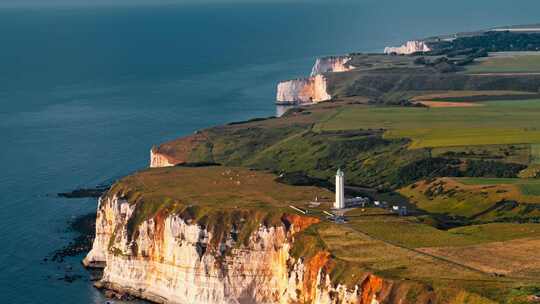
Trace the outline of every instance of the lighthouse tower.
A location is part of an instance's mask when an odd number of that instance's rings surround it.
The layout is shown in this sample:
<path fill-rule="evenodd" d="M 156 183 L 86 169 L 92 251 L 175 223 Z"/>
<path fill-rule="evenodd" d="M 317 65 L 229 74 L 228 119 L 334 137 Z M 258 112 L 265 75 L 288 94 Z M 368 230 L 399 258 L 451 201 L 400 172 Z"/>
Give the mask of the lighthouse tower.
<path fill-rule="evenodd" d="M 336 174 L 336 178 L 335 187 L 336 187 L 335 191 L 336 199 L 335 197 L 334 209 L 344 209 L 345 207 L 344 185 L 344 172 L 340 169 L 339 168 Z"/>

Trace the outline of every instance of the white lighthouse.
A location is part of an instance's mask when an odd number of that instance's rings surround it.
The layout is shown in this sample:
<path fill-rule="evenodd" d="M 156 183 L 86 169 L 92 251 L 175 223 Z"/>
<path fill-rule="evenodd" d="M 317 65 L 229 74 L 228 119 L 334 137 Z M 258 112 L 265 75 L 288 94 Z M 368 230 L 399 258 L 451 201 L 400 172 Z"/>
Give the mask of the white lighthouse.
<path fill-rule="evenodd" d="M 344 183 L 344 172 L 340 169 L 339 168 L 336 174 L 335 191 L 335 198 L 334 209 L 344 209 L 345 207 Z"/>

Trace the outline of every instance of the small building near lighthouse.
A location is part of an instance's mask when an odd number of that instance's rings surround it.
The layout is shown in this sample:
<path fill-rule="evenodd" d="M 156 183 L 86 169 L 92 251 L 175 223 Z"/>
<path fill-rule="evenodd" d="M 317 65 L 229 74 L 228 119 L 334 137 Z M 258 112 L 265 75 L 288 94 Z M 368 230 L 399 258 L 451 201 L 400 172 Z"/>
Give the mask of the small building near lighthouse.
<path fill-rule="evenodd" d="M 344 188 L 345 181 L 344 180 L 344 172 L 340 169 L 338 169 L 336 174 L 335 191 L 335 196 L 334 209 L 344 209 L 346 206 Z"/>

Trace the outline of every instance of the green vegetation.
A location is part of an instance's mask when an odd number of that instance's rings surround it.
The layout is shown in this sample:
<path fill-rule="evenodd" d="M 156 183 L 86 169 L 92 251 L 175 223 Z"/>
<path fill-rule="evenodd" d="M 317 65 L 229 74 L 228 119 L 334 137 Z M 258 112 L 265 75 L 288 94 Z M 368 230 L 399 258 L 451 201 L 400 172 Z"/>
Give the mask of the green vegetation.
<path fill-rule="evenodd" d="M 540 237 L 540 224 L 526 224 L 504 223 L 490 223 L 492 224 L 475 225 L 456 228 L 447 231 L 451 234 L 462 237 L 467 237 L 473 239 L 476 243 L 498 241 L 504 241 L 521 238 Z M 449 244 L 445 246 L 451 245 Z"/>
<path fill-rule="evenodd" d="M 533 53 L 527 53 L 523 54 L 515 53 L 497 53 L 493 56 L 480 60 L 476 64 L 468 66 L 467 71 L 469 73 L 535 73 L 540 72 L 540 52 Z"/>
<path fill-rule="evenodd" d="M 326 251 L 327 249 L 326 245 L 322 239 L 318 232 L 318 227 L 320 227 L 329 224 L 321 224 L 319 225 L 313 225 L 309 227 L 305 230 L 299 233 L 296 237 L 295 242 L 292 247 L 290 253 L 293 257 L 298 258 L 311 259 L 317 254 Z"/>
<path fill-rule="evenodd" d="M 473 52 L 479 49 L 483 49 L 490 52 L 532 51 L 538 51 L 540 48 L 540 34 L 536 33 L 524 33 L 505 31 L 489 31 L 485 32 L 480 32 L 475 35 L 471 35 L 459 36 L 455 39 L 451 41 L 439 40 L 431 41 L 430 45 L 434 50 L 427 53 L 432 55 L 441 54 L 446 54 L 450 57 L 452 53 L 457 53 L 466 51 Z"/>
<path fill-rule="evenodd" d="M 531 145 L 531 163 L 536 164 L 540 164 L 540 144 L 535 144 Z"/>
<path fill-rule="evenodd" d="M 540 180 L 532 179 L 508 178 L 459 178 L 458 181 L 463 184 L 468 185 L 499 185 L 503 184 L 508 185 L 540 185 Z"/>
<path fill-rule="evenodd" d="M 530 193 L 538 190 L 538 180 L 522 179 L 501 179 L 467 178 L 456 179 L 444 178 L 428 182 L 420 182 L 398 190 L 401 194 L 409 199 L 415 206 L 432 214 L 440 221 L 453 221 L 459 225 L 467 225 L 477 223 L 506 222 L 540 222 L 540 197 Z"/>
<path fill-rule="evenodd" d="M 510 178 L 464 178 L 459 180 L 460 182 L 467 185 L 516 185 L 519 190 L 523 196 L 540 196 L 540 179 L 532 179 Z"/>
<path fill-rule="evenodd" d="M 477 160 L 496 161 L 528 165 L 530 161 L 531 145 L 525 144 L 517 144 L 515 145 L 485 145 L 442 147 L 431 149 L 433 157 L 457 158 L 463 161 L 472 160 Z"/>
<path fill-rule="evenodd" d="M 378 216 L 369 215 L 369 210 L 362 212 L 356 210 L 348 214 L 350 221 L 349 225 L 355 229 L 373 237 L 374 238 L 409 248 L 441 247 L 454 246 L 463 246 L 524 238 L 540 238 L 540 224 L 498 223 L 493 223 L 467 226 L 444 230 L 438 229 L 426 224 L 424 216 L 402 218 L 390 213 L 376 215 Z"/>
<path fill-rule="evenodd" d="M 428 284 L 436 288 L 434 292 L 437 299 L 446 303 L 465 303 L 465 298 L 467 303 L 498 303 L 510 301 L 515 298 L 514 290 L 522 286 L 530 286 L 531 282 L 526 283 L 511 278 L 497 277 L 488 272 L 478 271 L 471 267 L 432 255 L 419 246 L 427 245 L 440 246 L 465 246 L 479 240 L 483 243 L 490 244 L 485 234 L 487 230 L 497 233 L 502 232 L 507 238 L 526 236 L 538 236 L 538 227 L 529 226 L 530 231 L 517 232 L 520 228 L 514 226 L 500 227 L 489 227 L 476 234 L 472 232 L 468 235 L 450 232 L 440 231 L 431 236 L 436 230 L 410 221 L 396 218 L 390 215 L 381 215 L 377 218 L 352 214 L 350 223 L 343 225 L 321 225 L 316 228 L 326 248 L 333 254 L 335 264 L 330 270 L 332 276 L 339 277 L 338 281 L 353 284 L 362 279 L 359 274 L 371 271 L 380 276 L 399 280 L 406 277 L 408 284 L 402 287 L 403 297 L 417 298 L 429 294 L 424 284 Z"/>
<path fill-rule="evenodd" d="M 328 131 L 363 129 L 377 129 L 382 128 L 386 130 L 384 137 L 388 139 L 405 138 L 412 138 L 411 148 L 466 146 L 500 144 L 540 143 L 540 122 L 537 118 L 540 114 L 540 100 L 530 100 L 526 101 L 500 101 L 483 103 L 483 107 L 424 108 L 377 107 L 357 106 L 353 108 L 342 108 L 334 115 L 327 118 L 316 125 L 315 130 Z"/>
<path fill-rule="evenodd" d="M 502 101 L 486 102 L 484 107 L 459 108 L 373 107 L 355 104 L 323 104 L 289 113 L 286 117 L 270 119 L 207 129 L 198 134 L 196 139 L 183 139 L 165 144 L 159 148 L 160 152 L 195 163 L 206 162 L 219 163 L 230 166 L 243 166 L 275 172 L 279 174 L 301 172 L 308 177 L 332 182 L 335 171 L 338 167 L 346 169 L 349 184 L 390 189 L 416 181 L 425 177 L 459 176 L 514 177 L 525 167 L 516 164 L 528 165 L 531 158 L 531 143 L 540 141 L 540 125 L 534 117 L 540 113 L 540 100 Z M 446 162 L 452 167 L 441 170 L 440 165 Z M 423 164 L 434 164 L 434 166 L 426 166 L 424 171 L 418 169 Z"/>

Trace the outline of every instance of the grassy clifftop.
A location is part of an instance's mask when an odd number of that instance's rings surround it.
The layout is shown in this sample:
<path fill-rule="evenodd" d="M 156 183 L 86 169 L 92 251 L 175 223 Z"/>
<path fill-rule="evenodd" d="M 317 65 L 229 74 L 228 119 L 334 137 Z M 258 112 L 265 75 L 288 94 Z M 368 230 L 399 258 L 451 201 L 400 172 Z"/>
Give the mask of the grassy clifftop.
<path fill-rule="evenodd" d="M 187 168 L 177 167 L 145 170 L 124 178 L 114 185 L 107 195 L 115 195 L 126 198 L 130 203 L 135 205 L 134 215 L 128 224 L 128 229 L 132 234 L 138 225 L 144 221 L 157 216 L 164 216 L 170 214 L 178 214 L 188 221 L 200 224 L 215 234 L 214 242 L 219 243 L 234 226 L 238 231 L 239 243 L 246 243 L 251 233 L 262 224 L 268 226 L 280 226 L 286 222 L 285 215 L 292 212 L 289 205 L 304 207 L 316 197 L 329 202 L 333 194 L 326 190 L 313 187 L 294 187 L 276 182 L 273 175 L 241 168 L 216 167 Z"/>
<path fill-rule="evenodd" d="M 135 215 L 129 225 L 135 226 L 144 220 L 163 217 L 168 214 L 179 214 L 189 222 L 201 225 L 213 232 L 216 241 L 225 238 L 234 230 L 238 244 L 246 244 L 249 237 L 260 225 L 277 226 L 295 224 L 299 232 L 295 235 L 291 252 L 294 257 L 304 259 L 308 267 L 322 267 L 323 271 L 329 274 L 335 284 L 341 283 L 350 287 L 367 282 L 366 275 L 372 274 L 387 281 L 387 288 L 406 303 L 426 303 L 429 299 L 438 303 L 462 303 L 465 298 L 470 303 L 493 303 L 500 299 L 512 299 L 526 295 L 534 288 L 536 281 L 528 277 L 510 275 L 509 267 L 496 269 L 509 273 L 508 277 L 493 276 L 490 265 L 477 265 L 473 259 L 461 259 L 455 252 L 459 246 L 471 246 L 478 243 L 493 246 L 494 242 L 505 241 L 511 242 L 537 236 L 540 230 L 533 226 L 477 226 L 454 231 L 441 231 L 423 223 L 421 217 L 400 218 L 384 210 L 372 208 L 354 210 L 348 214 L 349 222 L 341 225 L 326 221 L 321 211 L 329 208 L 333 197 L 332 193 L 324 189 L 308 186 L 291 186 L 276 182 L 276 175 L 241 168 L 216 166 L 194 168 L 176 167 L 145 170 L 124 178 L 113 186 L 108 195 L 120 195 L 136 206 Z M 311 215 L 306 217 L 289 208 L 291 204 L 303 208 L 310 208 Z M 307 205 L 316 195 L 322 203 L 320 207 L 312 208 Z M 529 248 L 531 244 L 517 243 L 520 248 Z M 493 250 L 490 246 L 468 250 Z M 525 293 L 519 288 L 528 288 Z"/>

